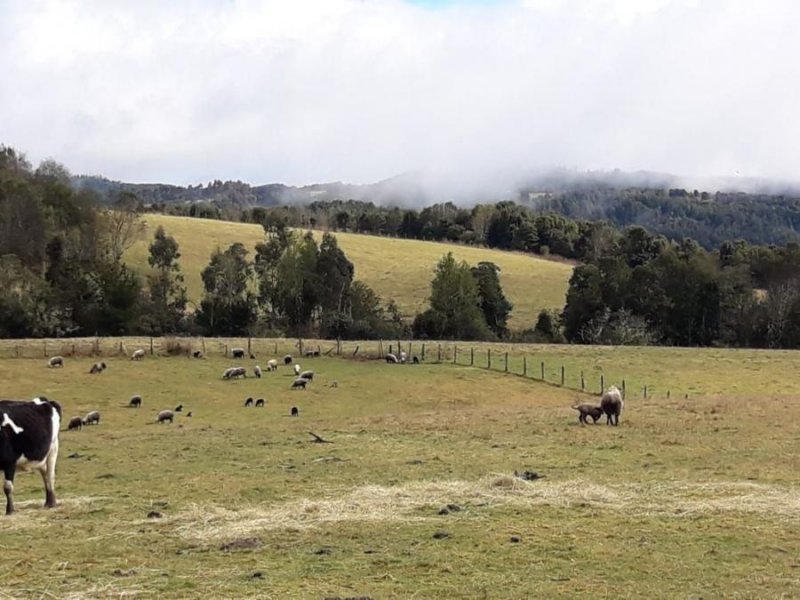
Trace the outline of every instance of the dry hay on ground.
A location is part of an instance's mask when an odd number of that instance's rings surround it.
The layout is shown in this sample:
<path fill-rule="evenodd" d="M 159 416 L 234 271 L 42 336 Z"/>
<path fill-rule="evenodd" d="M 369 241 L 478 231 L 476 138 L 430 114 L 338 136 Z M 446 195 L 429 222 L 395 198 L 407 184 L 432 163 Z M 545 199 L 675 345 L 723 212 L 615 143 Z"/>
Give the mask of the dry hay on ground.
<path fill-rule="evenodd" d="M 419 514 L 420 509 L 454 503 L 468 507 L 499 508 L 510 506 L 520 508 L 545 505 L 564 508 L 578 506 L 603 510 L 622 511 L 629 516 L 683 516 L 723 512 L 753 513 L 791 518 L 800 518 L 800 489 L 742 482 L 700 483 L 668 482 L 604 485 L 581 480 L 554 482 L 541 481 L 527 482 L 512 476 L 494 476 L 475 481 L 423 481 L 390 487 L 371 485 L 355 488 L 335 496 L 319 499 L 302 498 L 273 506 L 251 506 L 235 509 L 204 505 L 195 505 L 172 520 L 181 536 L 202 541 L 244 536 L 258 531 L 299 529 L 346 521 L 379 522 L 400 522 L 423 521 L 434 517 Z"/>

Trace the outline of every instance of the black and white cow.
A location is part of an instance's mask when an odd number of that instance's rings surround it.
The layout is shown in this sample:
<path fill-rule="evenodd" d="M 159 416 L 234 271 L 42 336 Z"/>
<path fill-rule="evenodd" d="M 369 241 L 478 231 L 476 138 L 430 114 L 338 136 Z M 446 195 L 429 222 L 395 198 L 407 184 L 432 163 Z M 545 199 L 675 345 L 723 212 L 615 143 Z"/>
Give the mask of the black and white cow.
<path fill-rule="evenodd" d="M 59 431 L 61 423 L 61 407 L 59 403 L 42 398 L 36 398 L 31 401 L 0 400 L 0 466 L 4 473 L 4 490 L 6 497 L 6 515 L 14 513 L 13 490 L 14 478 L 17 468 L 24 470 L 37 469 L 42 476 L 46 492 L 45 507 L 51 508 L 56 506 L 56 498 L 54 489 L 56 464 L 59 446 Z"/>

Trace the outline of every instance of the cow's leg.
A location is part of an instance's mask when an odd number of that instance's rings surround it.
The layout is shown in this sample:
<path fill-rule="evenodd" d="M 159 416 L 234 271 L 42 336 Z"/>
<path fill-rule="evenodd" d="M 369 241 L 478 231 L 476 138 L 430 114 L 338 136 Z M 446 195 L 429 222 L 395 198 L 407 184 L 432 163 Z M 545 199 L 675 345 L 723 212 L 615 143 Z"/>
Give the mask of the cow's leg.
<path fill-rule="evenodd" d="M 4 485 L 3 487 L 6 498 L 6 515 L 10 515 L 14 512 L 13 491 L 13 482 L 16 468 L 16 464 L 14 463 L 4 469 Z"/>
<path fill-rule="evenodd" d="M 55 485 L 55 471 L 59 447 L 58 446 L 58 439 L 55 439 L 52 444 L 45 463 L 40 470 L 44 483 L 46 496 L 44 504 L 45 508 L 54 508 L 57 503 L 54 489 Z"/>

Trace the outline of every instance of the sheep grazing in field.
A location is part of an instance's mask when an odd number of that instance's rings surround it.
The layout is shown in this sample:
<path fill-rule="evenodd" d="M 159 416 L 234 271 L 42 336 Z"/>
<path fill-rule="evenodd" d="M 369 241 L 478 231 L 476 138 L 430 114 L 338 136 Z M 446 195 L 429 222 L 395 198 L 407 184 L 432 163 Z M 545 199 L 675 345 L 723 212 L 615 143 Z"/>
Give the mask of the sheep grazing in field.
<path fill-rule="evenodd" d="M 174 412 L 182 412 L 183 408 L 183 406 L 184 405 L 180 404 L 175 407 Z"/>
<path fill-rule="evenodd" d="M 142 401 L 142 396 L 137 394 L 132 396 L 131 397 L 129 401 L 128 406 L 132 408 L 137 408 L 141 407 Z"/>
<path fill-rule="evenodd" d="M 412 364 L 420 364 L 420 361 L 418 357 L 417 356 L 413 356 L 412 359 Z"/>
<path fill-rule="evenodd" d="M 69 420 L 68 425 L 68 430 L 78 429 L 78 430 L 82 429 L 83 423 L 83 419 L 79 416 L 75 416 Z"/>
<path fill-rule="evenodd" d="M 301 368 L 299 364 L 295 364 L 294 367 L 294 372 L 296 376 L 299 376 L 301 371 Z"/>
<path fill-rule="evenodd" d="M 293 382 L 291 386 L 291 389 L 306 389 L 306 385 L 308 384 L 308 380 L 303 378 L 298 378 L 293 381 Z"/>
<path fill-rule="evenodd" d="M 133 360 L 137 361 L 142 360 L 145 356 L 145 350 L 143 349 L 136 349 L 131 355 L 131 360 Z"/>
<path fill-rule="evenodd" d="M 225 370 L 223 374 L 222 378 L 226 380 L 241 377 L 246 377 L 246 369 L 243 367 L 231 367 Z"/>
<path fill-rule="evenodd" d="M 407 358 L 407 353 L 401 349 L 399 357 L 399 361 L 402 365 L 403 364 L 406 362 Z"/>
<path fill-rule="evenodd" d="M 291 406 L 290 414 L 292 417 L 296 417 L 299 416 L 299 410 L 298 408 L 293 406 L 292 408 Z"/>
<path fill-rule="evenodd" d="M 580 423 L 587 424 L 587 417 L 591 417 L 595 425 L 599 419 L 603 416 L 603 409 L 599 406 L 588 404 L 580 404 L 571 407 L 579 412 L 578 418 Z"/>
<path fill-rule="evenodd" d="M 53 368 L 60 367 L 64 367 L 64 360 L 62 356 L 54 356 L 49 359 L 48 363 L 48 367 Z"/>
<path fill-rule="evenodd" d="M 245 357 L 245 350 L 242 348 L 237 348 L 232 348 L 231 350 L 231 354 L 233 358 L 241 359 Z"/>
<path fill-rule="evenodd" d="M 263 398 L 258 398 L 255 403 L 255 407 L 264 407 L 265 405 L 265 399 Z"/>
<path fill-rule="evenodd" d="M 313 381 L 314 375 L 314 371 L 312 370 L 307 370 L 300 373 L 298 377 L 305 379 L 309 381 Z"/>
<path fill-rule="evenodd" d="M 106 363 L 102 362 L 98 363 L 94 363 L 90 369 L 89 374 L 98 374 L 102 372 L 107 368 Z"/>
<path fill-rule="evenodd" d="M 199 359 L 203 357 L 203 352 L 199 350 L 195 350 L 197 351 L 193 351 L 192 354 L 191 354 L 193 358 Z"/>
<path fill-rule="evenodd" d="M 173 424 L 174 415 L 173 411 L 169 410 L 164 410 L 159 412 L 156 418 L 156 423 L 163 423 L 168 421 Z"/>
<path fill-rule="evenodd" d="M 607 424 L 617 426 L 619 423 L 619 417 L 624 407 L 624 401 L 620 391 L 616 386 L 612 386 L 601 396 L 600 406 L 607 417 Z"/>
<path fill-rule="evenodd" d="M 99 425 L 100 419 L 100 411 L 91 411 L 87 413 L 83 420 L 83 425 L 93 425 L 91 424 Z"/>
<path fill-rule="evenodd" d="M 244 407 L 248 407 L 252 406 L 254 401 L 252 397 L 249 397 L 245 400 Z"/>
<path fill-rule="evenodd" d="M 283 358 L 284 365 L 288 365 L 292 364 L 293 360 L 292 356 L 290 355 L 285 355 Z"/>
<path fill-rule="evenodd" d="M 257 365 L 253 368 L 256 379 L 257 378 L 261 378 L 262 374 L 261 366 Z"/>
<path fill-rule="evenodd" d="M 192 417 L 193 415 L 192 416 L 192 411 L 189 411 L 186 416 L 188 417 Z"/>
<path fill-rule="evenodd" d="M 391 364 L 398 364 L 398 359 L 396 355 L 392 353 L 388 353 L 385 357 L 385 362 Z"/>
<path fill-rule="evenodd" d="M 267 370 L 270 371 L 276 371 L 278 366 L 278 361 L 275 359 L 270 359 L 267 364 Z"/>

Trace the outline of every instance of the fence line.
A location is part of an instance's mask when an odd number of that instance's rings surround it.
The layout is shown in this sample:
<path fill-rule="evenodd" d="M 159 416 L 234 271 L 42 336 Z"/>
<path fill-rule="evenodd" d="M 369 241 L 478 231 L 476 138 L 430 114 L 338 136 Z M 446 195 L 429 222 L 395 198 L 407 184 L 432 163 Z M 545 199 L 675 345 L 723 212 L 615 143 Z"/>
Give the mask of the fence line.
<path fill-rule="evenodd" d="M 607 386 L 606 373 L 601 371 L 596 378 L 588 377 L 584 369 L 552 358 L 540 359 L 534 350 L 518 348 L 513 345 L 499 344 L 500 350 L 487 346 L 485 356 L 474 347 L 463 344 L 459 347 L 455 342 L 434 342 L 437 346 L 430 352 L 430 342 L 396 340 L 386 345 L 383 340 L 364 341 L 275 338 L 232 338 L 132 336 L 117 338 L 8 339 L 0 340 L 0 358 L 47 358 L 54 355 L 96 357 L 114 357 L 129 356 L 135 349 L 142 349 L 154 356 L 190 356 L 197 351 L 208 357 L 231 357 L 232 348 L 245 349 L 247 355 L 259 360 L 290 355 L 297 361 L 307 356 L 336 356 L 358 360 L 383 359 L 388 352 L 399 354 L 407 349 L 407 359 L 410 363 L 415 356 L 425 363 L 450 363 L 454 365 L 486 369 L 499 373 L 511 374 L 551 385 L 589 394 L 600 394 Z M 626 396 L 630 391 L 635 397 L 651 398 L 657 393 L 655 388 L 647 382 L 638 382 L 632 387 L 623 375 L 608 379 L 608 385 L 616 384 Z M 660 390 L 669 399 L 672 390 Z M 538 374 L 535 367 L 537 357 L 539 363 Z"/>

